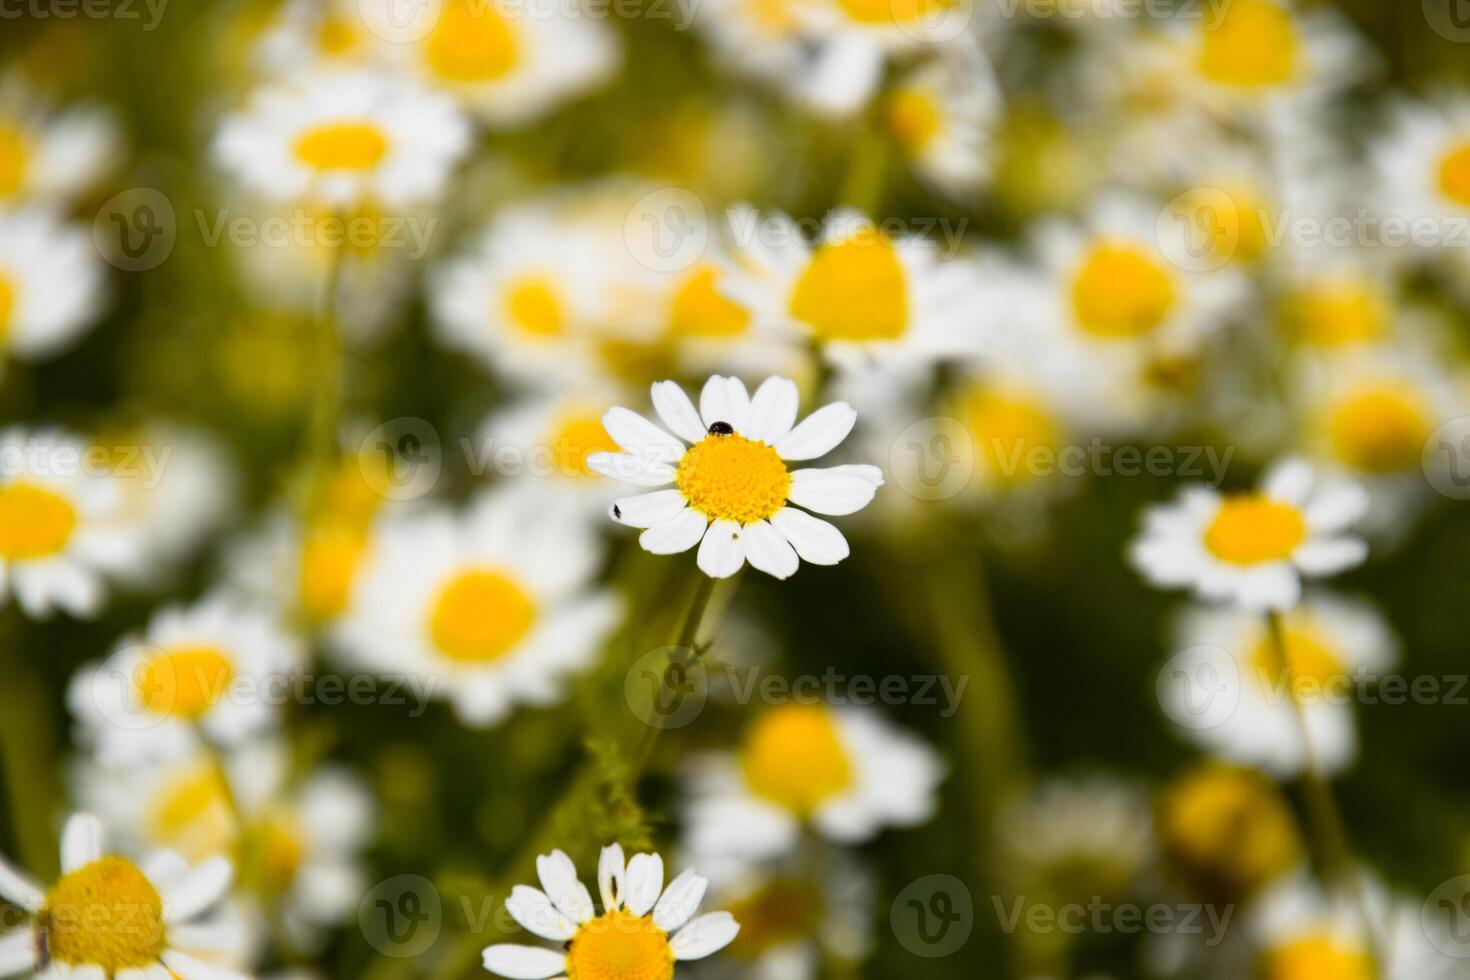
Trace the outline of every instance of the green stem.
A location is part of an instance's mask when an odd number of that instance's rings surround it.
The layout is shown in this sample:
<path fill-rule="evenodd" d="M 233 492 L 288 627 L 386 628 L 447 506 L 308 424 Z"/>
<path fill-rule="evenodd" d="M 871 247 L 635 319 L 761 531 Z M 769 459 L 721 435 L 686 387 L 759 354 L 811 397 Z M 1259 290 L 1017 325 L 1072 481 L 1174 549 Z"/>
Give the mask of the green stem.
<path fill-rule="evenodd" d="M 43 880 L 52 880 L 59 869 L 54 821 L 57 803 L 61 798 L 51 704 L 31 665 L 20 651 L 21 614 L 13 596 L 0 614 L 0 674 L 5 680 L 0 686 L 0 769 L 3 773 L 5 793 L 10 802 L 13 830 L 16 838 L 17 858 L 31 873 Z"/>
<path fill-rule="evenodd" d="M 839 196 L 840 203 L 859 210 L 868 215 L 875 215 L 882 202 L 887 173 L 889 140 L 880 127 L 864 120 L 855 141 Z"/>

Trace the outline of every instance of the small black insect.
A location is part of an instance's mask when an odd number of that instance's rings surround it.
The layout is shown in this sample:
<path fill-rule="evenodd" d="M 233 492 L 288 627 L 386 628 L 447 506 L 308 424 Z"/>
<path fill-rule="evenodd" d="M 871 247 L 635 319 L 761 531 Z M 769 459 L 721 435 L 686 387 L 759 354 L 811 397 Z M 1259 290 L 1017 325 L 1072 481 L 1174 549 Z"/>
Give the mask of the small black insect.
<path fill-rule="evenodd" d="M 722 421 L 716 421 L 709 426 L 708 430 L 709 434 L 725 436 L 734 434 L 733 426 L 730 423 Z"/>
<path fill-rule="evenodd" d="M 620 508 L 616 503 L 612 507 L 612 513 L 615 518 L 621 518 L 622 514 Z"/>

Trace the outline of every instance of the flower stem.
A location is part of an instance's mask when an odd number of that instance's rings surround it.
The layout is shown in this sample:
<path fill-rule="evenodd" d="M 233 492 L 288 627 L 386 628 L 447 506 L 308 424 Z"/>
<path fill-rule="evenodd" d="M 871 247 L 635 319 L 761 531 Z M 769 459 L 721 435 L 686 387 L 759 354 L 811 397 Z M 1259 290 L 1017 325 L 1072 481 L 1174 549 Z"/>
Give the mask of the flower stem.
<path fill-rule="evenodd" d="M 60 793 L 57 776 L 56 749 L 49 701 L 32 669 L 20 652 L 20 614 L 13 596 L 0 615 L 0 674 L 5 680 L 0 686 L 0 769 L 4 778 L 4 791 L 10 802 L 12 828 L 20 861 L 33 872 L 49 881 L 57 869 L 57 851 L 53 820 Z"/>

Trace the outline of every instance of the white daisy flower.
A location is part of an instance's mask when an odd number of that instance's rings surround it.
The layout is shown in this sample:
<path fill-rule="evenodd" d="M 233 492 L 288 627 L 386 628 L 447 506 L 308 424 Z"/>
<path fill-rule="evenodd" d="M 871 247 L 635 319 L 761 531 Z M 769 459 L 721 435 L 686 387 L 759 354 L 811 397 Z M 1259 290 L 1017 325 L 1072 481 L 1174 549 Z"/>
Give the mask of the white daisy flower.
<path fill-rule="evenodd" d="M 493 126 L 522 125 L 543 116 L 556 106 L 607 82 L 619 68 L 621 55 L 618 38 L 603 18 L 557 0 L 450 0 L 405 8 L 387 0 L 362 0 L 361 11 L 377 34 L 388 39 L 384 46 L 385 56 L 428 84 L 454 94 L 465 107 Z"/>
<path fill-rule="evenodd" d="M 104 110 L 80 105 L 53 112 L 15 75 L 0 83 L 0 201 L 39 201 L 59 203 L 71 200 L 93 188 L 116 161 L 121 140 L 116 120 Z"/>
<path fill-rule="evenodd" d="M 782 86 L 793 95 L 801 96 L 815 61 L 801 21 L 788 0 L 706 0 L 684 4 L 695 28 L 710 46 L 723 67 Z"/>
<path fill-rule="evenodd" d="M 487 971 L 517 980 L 570 976 L 585 980 L 608 980 L 672 978 L 676 963 L 702 959 L 722 949 L 734 939 L 741 928 L 729 912 L 698 913 L 709 882 L 688 868 L 665 886 L 663 859 L 656 853 L 638 853 L 625 863 L 623 849 L 615 843 L 601 850 L 597 876 L 603 914 L 596 914 L 589 890 L 579 881 L 573 861 L 559 849 L 536 859 L 542 889 L 521 885 L 515 887 L 505 907 L 525 930 L 564 946 L 560 949 L 508 944 L 492 945 L 484 950 L 483 963 Z"/>
<path fill-rule="evenodd" d="M 225 594 L 214 594 L 188 607 L 172 606 L 155 613 L 144 632 L 124 638 L 107 659 L 74 676 L 67 699 L 82 729 L 82 734 L 104 761 L 122 763 L 149 758 L 167 758 L 191 753 L 201 736 L 218 746 L 231 747 L 273 726 L 290 691 L 291 677 L 304 659 L 300 639 L 284 631 L 272 615 L 247 607 Z"/>
<path fill-rule="evenodd" d="M 1369 152 L 1375 171 L 1379 210 L 1403 221 L 1420 223 L 1433 218 L 1443 222 L 1432 240 L 1414 240 L 1414 244 L 1428 247 L 1441 254 L 1452 233 L 1461 238 L 1470 219 L 1470 96 L 1458 94 L 1427 103 L 1403 101 L 1394 108 L 1387 131 L 1372 144 Z"/>
<path fill-rule="evenodd" d="M 277 78 L 314 71 L 323 66 L 342 67 L 364 64 L 377 54 L 377 36 L 370 31 L 368 23 L 359 11 L 359 0 L 289 0 L 283 4 L 255 43 L 255 57 L 263 76 Z"/>
<path fill-rule="evenodd" d="M 1310 592 L 1304 603 L 1283 616 L 1282 627 L 1288 669 L 1283 671 L 1271 634 L 1262 617 L 1244 609 L 1194 608 L 1182 616 L 1175 634 L 1179 650 L 1224 650 L 1234 665 L 1233 710 L 1215 725 L 1179 728 L 1182 735 L 1224 759 L 1260 767 L 1283 779 L 1302 773 L 1308 764 L 1308 744 L 1303 742 L 1296 700 L 1305 718 L 1311 750 L 1322 771 L 1330 775 L 1345 771 L 1357 758 L 1357 738 L 1350 701 L 1361 682 L 1392 668 L 1397 659 L 1397 641 L 1375 609 L 1368 604 Z M 1165 709 L 1172 718 L 1187 717 L 1187 706 L 1182 701 Z M 1189 692 L 1170 686 L 1171 697 L 1188 698 Z"/>
<path fill-rule="evenodd" d="M 589 501 L 600 511 L 616 492 L 586 461 L 593 452 L 616 452 L 619 447 L 605 429 L 601 418 L 616 397 L 610 390 L 581 386 L 571 390 L 528 397 L 493 413 L 480 426 L 475 443 L 476 469 L 481 472 L 540 482 L 541 487 L 574 493 L 579 499 Z"/>
<path fill-rule="evenodd" d="M 138 553 L 137 535 L 123 524 L 119 488 L 114 478 L 91 465 L 85 442 L 52 430 L 34 433 L 13 429 L 0 433 L 0 599 L 14 598 L 28 615 L 43 619 L 59 608 L 77 617 L 91 617 L 101 610 L 104 598 L 103 575 L 120 575 L 136 562 Z"/>
<path fill-rule="evenodd" d="M 890 237 L 864 215 L 847 209 L 829 216 L 816 247 L 810 247 L 791 218 L 779 213 L 763 215 L 742 205 L 729 212 L 729 228 L 735 251 L 725 292 L 751 310 L 761 328 L 809 337 L 837 366 L 851 368 L 871 363 L 922 372 L 945 358 L 976 352 L 978 340 L 972 328 L 975 281 L 969 264 L 941 258 L 938 244 L 918 236 Z"/>
<path fill-rule="evenodd" d="M 88 233 L 64 223 L 58 214 L 46 209 L 32 207 L 15 210 L 0 209 L 0 336 L 4 349 L 23 361 L 46 357 L 65 350 L 98 319 L 105 293 L 105 269 Z"/>
<path fill-rule="evenodd" d="M 1300 346 L 1302 352 L 1313 355 L 1327 355 L 1382 344 L 1399 335 L 1400 290 L 1395 278 L 1401 270 L 1377 250 L 1357 249 L 1299 248 L 1288 251 L 1270 270 L 1278 279 L 1277 321 L 1286 338 Z"/>
<path fill-rule="evenodd" d="M 884 98 L 884 118 L 888 129 L 921 179 L 953 197 L 972 193 L 990 179 L 989 155 L 992 130 L 998 123 L 1002 107 L 999 85 L 987 60 L 978 51 L 974 58 L 938 58 L 907 74 Z"/>
<path fill-rule="evenodd" d="M 847 515 L 866 507 L 884 481 L 881 470 L 870 464 L 788 470 L 787 462 L 814 459 L 828 453 L 850 433 L 857 415 L 846 403 L 831 403 L 795 425 L 799 397 L 796 383 L 781 377 L 769 377 L 751 397 L 741 380 L 716 375 L 705 383 L 698 412 L 681 387 L 669 380 L 652 386 L 652 401 L 662 422 L 677 436 L 624 407 L 611 408 L 603 417 L 603 426 L 624 451 L 589 455 L 588 466 L 607 477 L 650 488 L 674 483 L 676 487 L 616 500 L 608 513 L 617 522 L 644 529 L 639 543 L 654 554 L 677 554 L 699 545 L 698 567 L 712 578 L 727 578 L 740 570 L 745 562 L 780 579 L 791 576 L 802 558 L 813 564 L 836 565 L 850 552 L 841 531 L 797 507 L 829 515 Z"/>
<path fill-rule="evenodd" d="M 214 141 L 214 154 L 221 166 L 248 187 L 268 199 L 317 204 L 342 211 L 369 205 L 400 207 L 431 201 L 441 196 L 456 164 L 469 147 L 470 128 L 448 97 L 419 89 L 398 76 L 375 71 L 328 71 L 256 90 L 245 109 L 224 119 Z"/>
<path fill-rule="evenodd" d="M 1266 472 L 1258 491 L 1224 495 L 1200 486 L 1183 490 L 1177 503 L 1153 506 L 1144 516 L 1144 528 L 1129 550 L 1130 563 L 1152 584 L 1164 587 L 1187 587 L 1204 599 L 1233 603 L 1254 611 L 1291 609 L 1300 598 L 1303 577 L 1328 576 L 1361 563 L 1368 555 L 1364 542 L 1346 532 L 1365 515 L 1369 499 L 1362 487 L 1350 481 L 1323 479 L 1303 460 L 1292 458 L 1277 464 Z"/>
<path fill-rule="evenodd" d="M 851 845 L 869 840 L 886 826 L 912 827 L 928 821 L 938 805 L 934 796 L 945 769 L 936 752 L 919 739 L 892 726 L 877 711 L 788 702 L 761 713 L 747 729 L 738 752 L 706 756 L 693 762 L 689 783 L 687 845 L 699 861 L 762 861 L 792 852 L 805 825 L 831 841 Z"/>
<path fill-rule="evenodd" d="M 564 697 L 564 678 L 588 666 L 622 613 L 613 593 L 590 588 L 603 551 L 587 516 L 565 497 L 549 498 L 536 486 L 518 483 L 482 493 L 462 516 L 442 508 L 385 520 L 375 532 L 371 554 L 353 589 L 350 608 L 338 625 L 335 637 L 344 653 L 369 669 L 430 679 L 432 696 L 448 700 L 464 723 L 483 727 L 502 721 L 517 704 L 549 705 Z"/>
<path fill-rule="evenodd" d="M 1104 773 L 1091 773 L 1075 777 L 1052 777 L 1040 783 L 1026 795 L 1009 801 L 997 815 L 996 833 L 1010 868 L 1030 888 L 1046 882 L 1114 896 L 1123 895 L 1152 858 L 1153 823 L 1149 798 L 1139 785 Z"/>
<path fill-rule="evenodd" d="M 76 814 L 67 821 L 61 840 L 62 877 L 48 889 L 0 858 L 0 895 L 31 915 L 31 924 L 0 936 L 0 975 L 56 978 L 136 980 L 242 980 L 244 975 L 207 961 L 227 936 L 205 916 L 223 899 L 231 886 L 233 871 L 229 860 L 219 856 L 192 867 L 172 851 L 157 852 L 139 863 L 108 852 L 101 822 L 91 815 Z"/>

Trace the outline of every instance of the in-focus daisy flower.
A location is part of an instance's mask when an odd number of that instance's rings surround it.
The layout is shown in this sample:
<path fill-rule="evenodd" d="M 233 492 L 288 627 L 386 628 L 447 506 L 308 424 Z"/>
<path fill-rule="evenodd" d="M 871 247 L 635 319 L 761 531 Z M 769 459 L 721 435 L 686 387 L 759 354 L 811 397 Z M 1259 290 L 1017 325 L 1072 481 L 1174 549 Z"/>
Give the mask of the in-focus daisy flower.
<path fill-rule="evenodd" d="M 0 209 L 0 345 L 13 356 L 26 361 L 53 355 L 69 347 L 98 317 L 104 296 L 104 267 L 90 238 L 84 231 L 64 224 L 58 215 L 46 209 L 31 207 L 18 210 Z"/>
<path fill-rule="evenodd" d="M 1184 880 L 1195 895 L 1223 903 L 1237 902 L 1254 894 L 1300 862 L 1303 852 L 1295 815 L 1278 787 L 1256 769 L 1208 762 L 1179 776 L 1163 791 L 1158 802 L 1156 819 L 1159 841 L 1171 872 Z"/>
<path fill-rule="evenodd" d="M 992 129 L 998 123 L 1002 99 L 990 65 L 980 56 L 970 58 L 942 58 L 931 61 L 908 74 L 884 97 L 883 109 L 886 126 L 921 179 L 953 197 L 974 192 L 990 178 L 988 157 Z"/>
<path fill-rule="evenodd" d="M 30 914 L 30 924 L 0 936 L 0 974 L 128 980 L 228 980 L 244 976 L 207 960 L 223 939 L 218 924 L 207 921 L 206 914 L 224 898 L 233 878 L 230 860 L 216 857 L 192 867 L 171 851 L 158 852 L 138 863 L 108 851 L 101 822 L 89 814 L 76 814 L 67 821 L 61 840 L 62 877 L 48 889 L 0 858 L 0 895 Z"/>
<path fill-rule="evenodd" d="M 1300 714 L 1305 720 L 1311 753 L 1323 773 L 1338 774 L 1356 761 L 1357 739 L 1351 704 L 1356 693 L 1397 661 L 1397 642 L 1372 605 L 1311 593 L 1308 598 L 1281 618 L 1287 663 L 1283 666 L 1264 618 L 1246 609 L 1195 608 L 1184 615 L 1176 632 L 1176 645 L 1189 656 L 1222 649 L 1234 664 L 1234 682 L 1228 681 L 1233 710 L 1213 724 L 1180 726 L 1181 734 L 1219 756 L 1288 777 L 1302 772 L 1308 763 L 1308 745 L 1302 741 Z M 1165 705 L 1170 717 L 1188 718 L 1186 704 Z M 1190 698 L 1183 689 L 1170 689 L 1172 697 Z"/>
<path fill-rule="evenodd" d="M 92 465 L 85 443 L 66 434 L 50 431 L 34 433 L 13 429 L 0 434 L 0 595 L 14 598 L 28 615 L 44 618 L 59 608 L 77 617 L 90 617 L 100 611 L 104 597 L 104 575 L 120 575 L 137 561 L 138 547 L 135 533 L 121 522 L 120 490 L 115 480 L 100 467 Z"/>
<path fill-rule="evenodd" d="M 205 597 L 192 606 L 169 606 L 154 614 L 144 632 L 124 638 L 107 659 L 74 676 L 67 700 L 87 739 L 103 760 L 121 762 L 186 755 L 195 749 L 201 736 L 216 746 L 233 746 L 273 726 L 291 691 L 291 677 L 303 662 L 299 639 L 284 631 L 273 616 L 221 593 Z"/>
<path fill-rule="evenodd" d="M 848 515 L 868 505 L 883 482 L 882 472 L 872 465 L 844 465 L 827 468 L 788 469 L 787 462 L 815 459 L 829 452 L 847 436 L 856 421 L 856 412 L 844 402 L 829 404 L 795 425 L 799 398 L 796 383 L 782 377 L 769 377 L 751 397 L 741 380 L 716 375 L 705 383 L 698 411 L 682 389 L 670 380 L 652 386 L 652 402 L 668 431 L 626 408 L 614 407 L 603 416 L 603 426 L 623 451 L 589 455 L 588 466 L 607 477 L 650 488 L 674 483 L 674 488 L 616 500 L 608 513 L 621 524 L 644 529 L 639 543 L 654 554 L 676 554 L 699 545 L 697 566 L 712 578 L 728 578 L 746 563 L 778 578 L 786 578 L 797 570 L 800 559 L 823 565 L 837 564 L 850 552 L 845 538 L 834 526 L 798 508 L 829 515 Z"/>
<path fill-rule="evenodd" d="M 1302 459 L 1288 459 L 1267 470 L 1259 490 L 1225 495 L 1203 487 L 1186 488 L 1176 503 L 1154 506 L 1145 514 L 1143 531 L 1130 548 L 1129 557 L 1135 568 L 1155 586 L 1189 588 L 1202 598 L 1233 603 L 1251 610 L 1290 609 L 1301 598 L 1302 578 L 1331 575 L 1362 562 L 1367 556 L 1366 544 L 1346 532 L 1365 515 L 1369 503 L 1366 490 L 1351 481 L 1323 478 Z"/>
<path fill-rule="evenodd" d="M 66 202 L 89 190 L 102 178 L 117 156 L 119 136 L 115 120 L 104 110 L 79 106 L 52 112 L 15 76 L 0 82 L 0 201 Z"/>
<path fill-rule="evenodd" d="M 597 915 L 588 888 L 578 880 L 574 862 L 560 850 L 536 858 L 541 889 L 518 884 L 505 905 L 523 929 L 564 946 L 560 949 L 509 944 L 492 945 L 484 950 L 484 969 L 501 976 L 524 980 L 566 976 L 586 980 L 672 980 L 678 962 L 702 959 L 727 946 L 741 929 L 729 912 L 698 913 L 709 882 L 688 868 L 664 886 L 664 863 L 657 853 L 640 853 L 625 862 L 622 848 L 616 844 L 601 849 L 597 876 L 603 913 Z"/>
<path fill-rule="evenodd" d="M 587 667 L 621 614 L 616 596 L 592 588 L 591 580 L 602 559 L 602 547 L 585 512 L 567 498 L 549 498 L 536 486 L 518 482 L 480 495 L 462 515 L 440 508 L 386 519 L 375 532 L 371 555 L 353 589 L 350 608 L 336 628 L 338 645 L 353 661 L 378 672 L 428 680 L 432 696 L 448 700 L 464 723 L 484 727 L 502 720 L 517 704 L 548 705 L 563 698 L 565 677 Z"/>
<path fill-rule="evenodd" d="M 701 861 L 759 861 L 790 853 L 805 825 L 831 840 L 848 844 L 865 842 L 887 826 L 914 826 L 925 822 L 938 806 L 934 795 L 945 770 L 936 752 L 917 738 L 890 725 L 876 710 L 787 703 L 767 709 L 750 724 L 736 753 L 705 756 L 690 768 L 688 815 L 688 850 Z"/>
<path fill-rule="evenodd" d="M 267 199 L 318 205 L 347 212 L 366 205 L 401 207 L 438 199 L 459 159 L 468 150 L 470 130 L 449 97 L 423 90 L 394 75 L 370 71 L 329 71 L 258 89 L 243 110 L 226 118 L 215 137 L 213 152 L 220 165 L 241 183 Z"/>
<path fill-rule="evenodd" d="M 918 236 L 891 237 L 857 211 L 842 210 L 829 217 L 814 248 L 807 243 L 795 223 L 781 213 L 763 215 L 744 206 L 732 209 L 728 220 L 735 261 L 723 290 L 750 310 L 762 327 L 810 338 L 833 363 L 850 368 L 875 363 L 896 368 L 925 369 L 946 358 L 975 352 L 977 341 L 971 329 L 974 276 L 968 263 L 942 259 L 938 244 Z"/>

